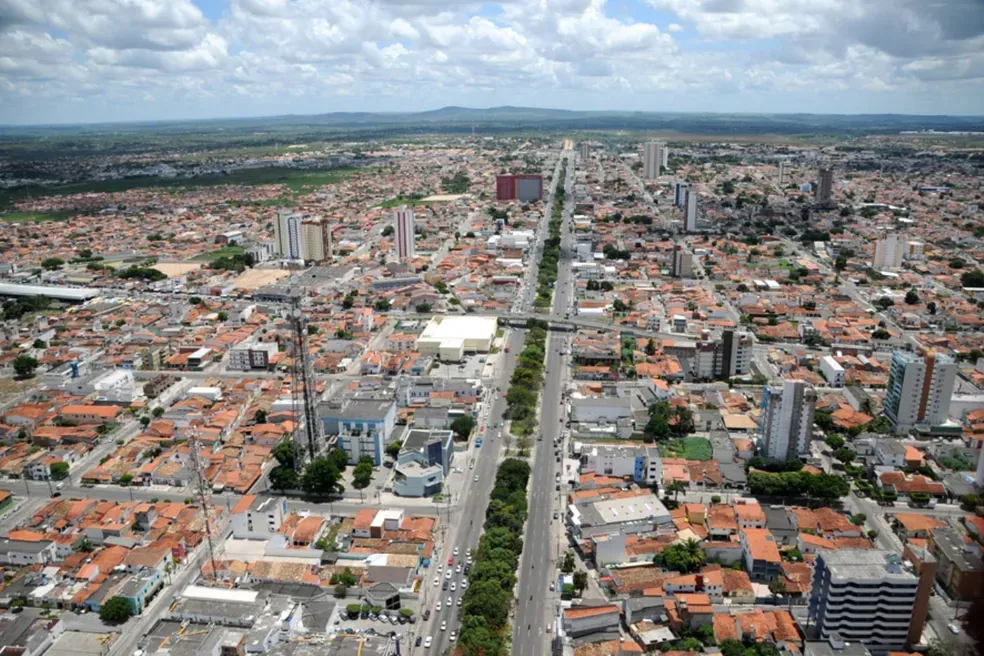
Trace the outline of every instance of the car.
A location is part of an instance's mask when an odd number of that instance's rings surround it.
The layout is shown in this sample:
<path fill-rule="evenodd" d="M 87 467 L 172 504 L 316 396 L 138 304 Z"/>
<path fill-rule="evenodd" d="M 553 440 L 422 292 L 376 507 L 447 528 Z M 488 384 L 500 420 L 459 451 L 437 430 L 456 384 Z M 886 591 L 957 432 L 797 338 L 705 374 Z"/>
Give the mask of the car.
<path fill-rule="evenodd" d="M 474 461 L 471 461 L 469 465 L 469 469 L 474 469 L 475 463 Z"/>
<path fill-rule="evenodd" d="M 60 491 L 55 491 L 49 495 L 53 498 L 61 497 L 62 496 L 62 492 Z"/>
<path fill-rule="evenodd" d="M 551 581 L 549 588 L 551 592 L 555 591 L 555 584 L 552 582 Z"/>
<path fill-rule="evenodd" d="M 448 562 L 449 563 L 447 563 L 449 567 L 454 565 L 454 557 L 452 556 L 453 557 L 449 557 Z"/>
<path fill-rule="evenodd" d="M 431 614 L 431 610 L 426 608 L 423 614 L 423 620 L 427 622 L 430 618 Z"/>
<path fill-rule="evenodd" d="M 477 475 L 476 474 L 473 478 L 473 482 L 477 483 L 479 480 L 479 476 Z"/>
<path fill-rule="evenodd" d="M 406 617 L 402 615 L 398 615 L 397 617 L 396 615 L 396 620 L 400 625 L 404 625 L 408 621 Z M 391 623 L 393 620 L 393 618 L 391 618 Z"/>
<path fill-rule="evenodd" d="M 461 573 L 461 566 L 460 564 L 455 567 L 455 573 Z"/>
<path fill-rule="evenodd" d="M 438 573 L 442 573 L 444 569 L 444 566 L 442 562 L 438 567 Z"/>
<path fill-rule="evenodd" d="M 456 557 L 459 555 L 459 549 L 456 545 L 453 550 L 453 556 Z M 449 564 L 452 564 L 450 561 Z"/>
<path fill-rule="evenodd" d="M 956 635 L 960 633 L 960 628 L 954 624 L 951 623 L 947 625 L 950 632 Z"/>
<path fill-rule="evenodd" d="M 372 621 L 377 621 L 378 617 L 375 613 L 370 613 L 369 615 L 369 619 Z"/>
<path fill-rule="evenodd" d="M 457 591 L 456 590 L 456 584 L 455 582 L 451 582 L 450 586 L 450 590 L 453 592 Z"/>
<path fill-rule="evenodd" d="M 463 579 L 461 583 L 461 589 L 463 590 L 467 589 L 468 585 L 468 583 L 467 579 Z"/>
<path fill-rule="evenodd" d="M 416 615 L 412 615 L 407 618 L 407 619 L 410 624 L 416 624 L 417 620 Z"/>
<path fill-rule="evenodd" d="M 479 448 L 482 446 L 482 439 L 476 439 L 475 444 L 476 447 Z"/>
<path fill-rule="evenodd" d="M 558 491 L 559 492 L 561 488 L 560 484 L 557 484 L 555 487 L 556 491 Z"/>
<path fill-rule="evenodd" d="M 453 600 L 451 596 L 448 596 L 447 599 L 447 606 L 449 607 L 453 605 Z"/>
<path fill-rule="evenodd" d="M 423 639 L 421 636 L 417 636 L 416 640 L 415 641 L 415 646 L 420 647 L 423 641 Z"/>
<path fill-rule="evenodd" d="M 441 631 L 446 631 L 447 627 L 447 625 L 446 621 L 442 621 L 441 627 Z"/>
<path fill-rule="evenodd" d="M 452 571 L 450 568 L 446 571 L 445 575 L 446 579 L 448 579 L 449 580 L 452 576 Z"/>
<path fill-rule="evenodd" d="M 441 600 L 438 600 L 436 604 L 436 611 L 439 612 L 442 610 L 442 604 Z"/>
<path fill-rule="evenodd" d="M 462 599 L 460 596 L 456 601 L 456 604 L 459 608 L 462 604 Z"/>
<path fill-rule="evenodd" d="M 436 586 L 440 585 L 440 576 L 435 576 L 434 581 L 434 586 Z"/>
<path fill-rule="evenodd" d="M 445 580 L 442 584 L 442 590 L 447 590 L 448 586 L 448 580 Z"/>
<path fill-rule="evenodd" d="M 456 632 L 453 630 L 452 630 L 449 637 L 449 641 L 454 642 L 456 639 Z"/>
<path fill-rule="evenodd" d="M 553 519 L 555 520 L 559 519 L 559 514 L 558 512 L 554 512 L 553 515 Z"/>
<path fill-rule="evenodd" d="M 469 560 L 471 560 L 472 554 L 472 549 L 470 548 L 469 547 L 466 551 L 466 558 Z"/>
<path fill-rule="evenodd" d="M 431 636 L 427 636 L 425 640 L 424 645 L 425 649 L 429 649 L 431 646 L 432 642 L 432 638 Z"/>

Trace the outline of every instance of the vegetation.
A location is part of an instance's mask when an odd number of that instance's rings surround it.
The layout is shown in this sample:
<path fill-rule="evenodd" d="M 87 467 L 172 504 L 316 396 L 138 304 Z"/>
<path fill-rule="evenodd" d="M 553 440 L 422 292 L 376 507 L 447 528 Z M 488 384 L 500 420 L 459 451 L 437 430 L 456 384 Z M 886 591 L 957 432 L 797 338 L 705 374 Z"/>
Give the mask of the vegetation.
<path fill-rule="evenodd" d="M 12 365 L 17 377 L 23 379 L 32 377 L 39 363 L 35 358 L 25 355 L 20 355 L 14 359 Z"/>
<path fill-rule="evenodd" d="M 464 415 L 452 421 L 450 425 L 451 430 L 455 433 L 456 437 L 461 440 L 467 440 L 475 427 L 476 423 L 475 419 L 469 415 Z"/>
<path fill-rule="evenodd" d="M 471 182 L 468 176 L 462 171 L 458 171 L 454 176 L 448 177 L 442 177 L 441 184 L 441 190 L 447 194 L 461 194 L 465 193 L 469 190 Z"/>
<path fill-rule="evenodd" d="M 53 480 L 63 480 L 68 476 L 70 467 L 68 463 L 64 462 L 54 462 L 49 466 L 50 475 Z"/>
<path fill-rule="evenodd" d="M 816 475 L 800 471 L 774 473 L 756 472 L 748 474 L 748 483 L 751 494 L 773 497 L 805 497 L 817 500 L 830 502 L 845 496 L 850 492 L 850 485 L 847 480 L 841 477 L 823 473 Z"/>
<path fill-rule="evenodd" d="M 668 570 L 683 573 L 690 573 L 698 571 L 706 561 L 706 554 L 696 539 L 689 539 L 684 542 L 671 545 L 653 557 L 653 563 Z"/>
<path fill-rule="evenodd" d="M 703 461 L 711 460 L 713 456 L 713 451 L 711 443 L 706 438 L 696 437 L 688 437 L 686 438 L 673 440 L 659 446 L 661 456 L 665 457 L 680 458 Z"/>
<path fill-rule="evenodd" d="M 673 408 L 667 401 L 661 401 L 650 407 L 649 412 L 650 418 L 643 430 L 645 436 L 648 441 L 662 442 L 670 438 L 671 434 L 683 436 L 693 432 L 694 424 L 692 412 L 686 407 L 680 406 Z"/>
<path fill-rule="evenodd" d="M 552 288 L 557 279 L 560 254 L 561 231 L 565 198 L 564 183 L 567 165 L 565 160 L 561 167 L 550 218 L 548 224 L 548 236 L 544 243 L 538 270 L 538 281 L 537 296 L 534 302 L 535 308 L 548 308 L 552 301 Z"/>
<path fill-rule="evenodd" d="M 367 456 L 362 456 L 356 466 L 353 473 L 353 488 L 360 490 L 365 489 L 371 482 L 373 471 L 373 459 Z"/>
<path fill-rule="evenodd" d="M 520 354 L 511 379 L 511 385 L 506 397 L 509 417 L 512 421 L 511 433 L 522 436 L 530 435 L 538 424 L 536 413 L 539 388 L 543 381 L 543 374 L 547 332 L 545 322 L 531 319 L 528 323 L 524 349 Z"/>
<path fill-rule="evenodd" d="M 118 596 L 114 596 L 102 603 L 99 612 L 101 620 L 110 624 L 121 624 L 127 621 L 132 615 L 132 609 L 129 602 L 125 598 Z"/>

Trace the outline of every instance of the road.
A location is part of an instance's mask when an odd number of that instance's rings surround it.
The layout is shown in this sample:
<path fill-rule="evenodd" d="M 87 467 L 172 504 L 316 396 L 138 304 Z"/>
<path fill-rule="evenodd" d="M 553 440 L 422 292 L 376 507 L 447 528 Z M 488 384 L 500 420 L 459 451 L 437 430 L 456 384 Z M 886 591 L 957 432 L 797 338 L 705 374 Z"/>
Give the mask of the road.
<path fill-rule="evenodd" d="M 432 618 L 415 626 L 422 637 L 431 636 L 434 641 L 427 653 L 440 654 L 451 644 L 450 635 L 459 631 L 457 602 L 463 595 L 462 583 L 465 579 L 462 573 L 454 571 L 450 579 L 446 578 L 449 558 L 453 557 L 454 548 L 459 548 L 458 556 L 454 557 L 454 567 L 464 566 L 466 550 L 476 548 L 483 529 L 484 519 L 497 468 L 506 452 L 501 429 L 491 427 L 500 421 L 506 410 L 504 395 L 525 339 L 525 330 L 511 330 L 505 335 L 509 350 L 500 352 L 501 361 L 492 385 L 501 388 L 502 392 L 494 393 L 489 406 L 489 418 L 483 422 L 485 431 L 477 436 L 484 440 L 481 448 L 472 447 L 475 468 L 465 471 L 479 478 L 465 484 L 446 524 L 449 533 L 439 546 L 433 563 L 425 575 L 421 591 L 420 611 L 431 608 Z M 537 267 L 530 265 L 515 307 L 519 312 L 530 307 L 535 293 Z M 531 247 L 530 262 L 539 262 L 537 255 L 542 245 L 552 207 L 553 195 L 557 179 L 557 169 L 545 206 L 545 214 L 539 230 L 536 243 Z M 415 648 L 411 637 L 408 653 L 424 653 L 423 648 Z M 449 590 L 442 590 L 443 582 L 449 580 Z M 456 590 L 450 591 L 450 582 L 455 582 Z M 440 599 L 441 611 L 436 609 Z M 438 576 L 438 585 L 433 584 Z"/>
<path fill-rule="evenodd" d="M 553 521 L 553 512 L 560 512 L 556 475 L 561 473 L 553 452 L 555 440 L 561 435 L 564 415 L 562 394 L 566 370 L 569 335 L 552 334 L 548 336 L 544 387 L 541 399 L 541 422 L 542 440 L 535 443 L 528 517 L 518 579 L 518 600 L 514 617 L 512 653 L 518 656 L 537 656 L 550 653 L 550 635 L 547 631 L 548 624 L 554 627 L 560 600 L 559 591 L 551 592 L 549 588 L 557 573 L 558 541 L 563 528 L 562 520 Z M 573 282 L 571 271 L 572 234 L 569 228 L 573 203 L 574 156 L 570 156 L 565 188 L 568 192 L 561 231 L 561 251 L 552 309 L 552 314 L 564 316 L 573 299 Z"/>

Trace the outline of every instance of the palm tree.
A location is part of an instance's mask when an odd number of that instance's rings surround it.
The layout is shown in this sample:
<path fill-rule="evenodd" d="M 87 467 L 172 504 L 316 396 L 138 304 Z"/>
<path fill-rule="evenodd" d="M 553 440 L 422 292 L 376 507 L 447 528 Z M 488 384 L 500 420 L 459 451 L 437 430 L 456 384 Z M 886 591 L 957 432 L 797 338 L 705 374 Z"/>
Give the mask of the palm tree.
<path fill-rule="evenodd" d="M 677 501 L 679 492 L 687 490 L 682 481 L 674 481 L 666 485 L 664 489 L 667 494 L 672 492 L 674 495 L 674 501 Z"/>

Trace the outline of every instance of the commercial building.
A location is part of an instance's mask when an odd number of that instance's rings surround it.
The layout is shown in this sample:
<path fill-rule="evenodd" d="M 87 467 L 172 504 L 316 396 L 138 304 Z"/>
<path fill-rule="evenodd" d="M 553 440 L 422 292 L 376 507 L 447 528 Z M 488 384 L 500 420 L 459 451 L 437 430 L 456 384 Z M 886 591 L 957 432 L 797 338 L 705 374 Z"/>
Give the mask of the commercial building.
<path fill-rule="evenodd" d="M 786 380 L 782 386 L 765 386 L 761 406 L 762 410 L 761 439 L 766 457 L 774 461 L 784 462 L 808 452 L 817 397 L 815 390 L 803 380 Z"/>
<path fill-rule="evenodd" d="M 394 212 L 394 226 L 396 242 L 397 256 L 400 262 L 407 262 L 415 256 L 415 246 L 414 242 L 415 234 L 415 217 L 413 209 L 403 205 Z"/>
<path fill-rule="evenodd" d="M 684 206 L 686 199 L 686 195 L 690 187 L 690 183 L 683 181 L 677 181 L 674 186 L 674 206 L 679 207 Z"/>
<path fill-rule="evenodd" d="M 921 580 L 904 566 L 899 554 L 877 549 L 818 550 L 815 566 L 809 608 L 809 618 L 823 640 L 836 635 L 849 642 L 861 642 L 874 654 L 884 654 L 891 651 L 902 651 L 908 646 L 910 625 L 919 594 Z"/>
<path fill-rule="evenodd" d="M 493 317 L 455 317 L 435 316 L 430 321 L 418 338 L 416 349 L 420 354 L 434 356 L 446 361 L 460 361 L 466 353 L 490 352 L 497 330 L 497 320 Z"/>
<path fill-rule="evenodd" d="M 286 498 L 277 499 L 266 497 L 259 497 L 255 495 L 247 495 L 240 498 L 230 515 L 230 526 L 234 537 L 242 539 L 268 539 L 279 532 L 284 519 L 288 514 Z"/>
<path fill-rule="evenodd" d="M 832 169 L 826 168 L 821 168 L 818 173 L 818 182 L 815 195 L 815 203 L 822 208 L 828 208 L 833 207 L 833 173 Z"/>
<path fill-rule="evenodd" d="M 363 456 L 371 457 L 375 466 L 382 465 L 386 448 L 392 443 L 396 417 L 396 402 L 388 399 L 350 399 L 352 400 L 331 401 L 319 407 L 319 414 L 326 436 L 338 436 L 337 446 L 348 454 L 349 462 L 356 463 Z"/>
<path fill-rule="evenodd" d="M 674 277 L 688 279 L 693 277 L 693 255 L 689 252 L 685 250 L 683 246 L 678 245 L 674 248 L 671 275 Z"/>
<path fill-rule="evenodd" d="M 333 254 L 332 229 L 329 221 L 321 218 L 313 218 L 302 221 L 302 258 L 307 262 L 323 262 L 332 258 Z"/>
<path fill-rule="evenodd" d="M 828 355 L 821 358 L 820 366 L 821 372 L 830 387 L 840 388 L 845 386 L 845 370 L 832 356 Z"/>
<path fill-rule="evenodd" d="M 302 242 L 303 238 L 302 231 L 303 216 L 301 214 L 282 211 L 278 211 L 274 224 L 275 238 L 278 253 L 281 257 L 294 260 L 302 258 Z"/>
<path fill-rule="evenodd" d="M 631 478 L 634 482 L 651 486 L 662 484 L 662 461 L 657 447 L 596 445 L 584 448 L 581 455 L 580 474 L 590 473 L 626 479 Z"/>
<path fill-rule="evenodd" d="M 896 269 L 901 267 L 906 248 L 906 242 L 900 238 L 898 234 L 892 233 L 877 241 L 871 267 L 877 270 Z"/>
<path fill-rule="evenodd" d="M 660 176 L 661 168 L 664 164 L 666 145 L 662 142 L 645 142 L 643 150 L 643 169 L 644 179 L 649 180 L 656 179 Z"/>
<path fill-rule="evenodd" d="M 695 188 L 687 188 L 686 195 L 684 213 L 684 228 L 686 232 L 697 232 L 697 227 L 698 194 Z"/>
<path fill-rule="evenodd" d="M 923 357 L 904 351 L 898 350 L 893 353 L 884 407 L 885 413 L 895 425 L 897 433 L 905 433 L 916 427 L 934 427 L 943 424 L 948 419 L 950 403 L 958 367 L 951 357 L 940 354 L 929 354 Z"/>
<path fill-rule="evenodd" d="M 229 352 L 229 358 L 228 369 L 236 371 L 268 370 L 272 368 L 273 362 L 278 351 L 278 345 L 274 342 L 260 342 L 254 339 L 248 339 L 232 347 Z"/>
<path fill-rule="evenodd" d="M 568 507 L 567 521 L 573 535 L 580 539 L 588 539 L 598 535 L 627 534 L 644 534 L 659 530 L 662 526 L 672 531 L 672 518 L 669 512 L 652 492 L 644 492 L 637 495 L 606 499 L 577 504 Z"/>
<path fill-rule="evenodd" d="M 514 201 L 529 202 L 541 200 L 543 196 L 543 176 L 536 174 L 522 174 L 518 175 L 498 175 L 496 182 L 496 201 Z"/>
<path fill-rule="evenodd" d="M 439 492 L 447 475 L 450 471 L 453 454 L 453 432 L 449 430 L 411 430 L 407 435 L 400 450 L 394 470 L 393 493 L 399 496 L 410 497 L 430 496 Z"/>

